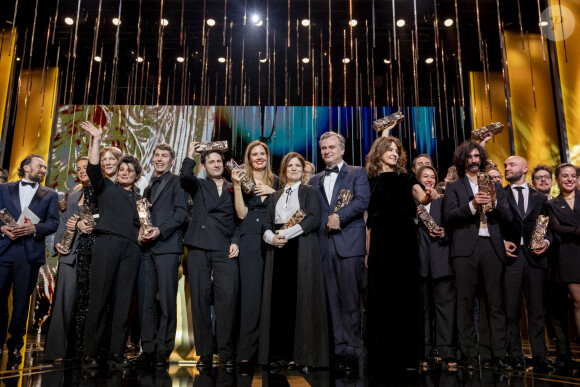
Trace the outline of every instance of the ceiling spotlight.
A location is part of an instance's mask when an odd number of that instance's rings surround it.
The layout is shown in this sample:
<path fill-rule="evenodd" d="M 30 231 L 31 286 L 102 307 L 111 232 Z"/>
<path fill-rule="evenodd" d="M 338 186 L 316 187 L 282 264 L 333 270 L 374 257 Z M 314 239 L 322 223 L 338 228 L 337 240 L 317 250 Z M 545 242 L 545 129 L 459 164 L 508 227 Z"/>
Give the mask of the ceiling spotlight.
<path fill-rule="evenodd" d="M 549 23 L 546 21 L 542 21 L 538 24 L 543 27 L 548 26 Z"/>
<path fill-rule="evenodd" d="M 22 59 L 19 57 L 17 57 L 16 60 L 19 61 Z"/>
<path fill-rule="evenodd" d="M 161 19 L 161 25 L 163 26 L 167 26 L 169 23 L 167 19 Z"/>
<path fill-rule="evenodd" d="M 206 24 L 207 22 L 207 25 L 211 27 L 215 26 L 216 22 L 215 20 L 210 18 L 211 19 L 207 19 Z"/>
<path fill-rule="evenodd" d="M 95 62 L 101 62 L 102 60 L 103 59 L 99 56 L 95 56 L 94 59 Z"/>
<path fill-rule="evenodd" d="M 356 19 L 351 19 L 353 20 L 350 20 L 348 24 L 349 24 L 349 26 L 353 27 L 357 26 L 358 23 Z"/>
<path fill-rule="evenodd" d="M 346 64 L 350 63 L 350 59 L 349 58 L 345 58 L 341 61 Z"/>
<path fill-rule="evenodd" d="M 404 19 L 399 19 L 398 21 L 397 19 L 396 25 L 399 27 L 404 27 L 406 23 Z"/>
<path fill-rule="evenodd" d="M 388 59 L 384 59 L 384 63 L 386 64 L 390 64 L 391 62 L 392 61 Z"/>
<path fill-rule="evenodd" d="M 177 62 L 181 63 L 184 62 L 184 58 L 180 56 L 181 57 L 178 57 L 176 58 Z"/>
<path fill-rule="evenodd" d="M 451 27 L 454 23 L 452 19 L 449 18 L 444 21 L 444 25 L 447 27 Z"/>
<path fill-rule="evenodd" d="M 219 57 L 218 60 L 218 62 L 223 63 L 227 62 L 225 61 L 227 60 L 223 57 Z"/>
<path fill-rule="evenodd" d="M 433 63 L 434 59 L 430 57 L 428 58 L 426 58 L 425 63 L 429 64 Z"/>
<path fill-rule="evenodd" d="M 74 20 L 70 17 L 66 17 L 64 20 L 65 24 L 69 25 L 73 25 L 74 24 Z"/>
<path fill-rule="evenodd" d="M 310 62 L 310 59 L 306 57 L 304 58 L 302 58 L 302 62 L 306 64 Z"/>
<path fill-rule="evenodd" d="M 122 24 L 121 23 L 120 19 L 116 18 L 113 18 L 112 22 L 113 24 L 118 26 L 118 25 Z"/>
<path fill-rule="evenodd" d="M 308 19 L 303 19 L 301 22 L 302 25 L 306 27 L 310 25 L 310 20 Z"/>
<path fill-rule="evenodd" d="M 251 21 L 255 24 L 257 24 L 260 20 L 260 16 L 257 14 L 253 14 L 251 17 Z"/>
<path fill-rule="evenodd" d="M 262 58 L 264 59 L 260 59 L 258 60 L 262 63 L 266 63 L 268 59 L 269 58 Z"/>
<path fill-rule="evenodd" d="M 141 57 L 137 57 L 136 61 L 137 59 L 137 63 L 138 61 L 139 63 L 143 62 L 143 58 Z"/>
<path fill-rule="evenodd" d="M 263 22 L 264 21 L 260 20 L 255 24 L 258 28 L 259 27 L 263 25 Z"/>

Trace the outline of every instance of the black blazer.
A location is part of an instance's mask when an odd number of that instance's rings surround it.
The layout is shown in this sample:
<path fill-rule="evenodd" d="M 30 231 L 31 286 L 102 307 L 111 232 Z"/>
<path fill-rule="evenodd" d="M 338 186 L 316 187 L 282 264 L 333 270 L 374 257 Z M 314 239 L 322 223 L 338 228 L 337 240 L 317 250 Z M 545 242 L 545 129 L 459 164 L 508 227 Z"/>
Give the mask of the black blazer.
<path fill-rule="evenodd" d="M 580 191 L 576 189 L 575 194 L 574 210 L 573 211 L 561 195 L 549 201 L 547 207 L 550 218 L 550 226 L 555 233 L 559 236 L 560 242 L 560 250 L 559 255 L 560 261 L 560 265 L 570 262 L 575 267 L 580 267 L 580 234 Z M 576 277 L 580 277 L 579 271 L 573 275 Z M 565 277 L 567 273 L 563 272 L 561 276 Z"/>
<path fill-rule="evenodd" d="M 454 275 L 450 264 L 449 249 L 450 240 L 446 232 L 442 238 L 434 238 L 430 236 L 427 227 L 419 219 L 418 228 L 419 256 L 419 275 L 423 278 L 427 278 L 430 270 L 433 279 Z M 437 224 L 443 228 L 443 197 L 439 198 L 431 202 L 429 213 Z"/>
<path fill-rule="evenodd" d="M 300 207 L 306 214 L 306 217 L 299 223 L 304 232 L 304 235 L 318 231 L 320 215 L 318 196 L 317 191 L 313 186 L 301 184 L 298 188 L 298 195 Z M 266 220 L 263 226 L 262 235 L 266 230 L 270 230 L 275 233 L 276 229 L 275 218 L 275 211 L 277 203 L 284 191 L 284 187 L 272 194 L 266 216 Z"/>
<path fill-rule="evenodd" d="M 472 255 L 475 249 L 479 231 L 480 218 L 478 211 L 473 215 L 468 203 L 475 198 L 468 180 L 467 175 L 455 181 L 448 183 L 444 199 L 444 219 L 447 226 L 447 230 L 451 236 L 450 257 L 467 256 Z M 513 214 L 509 208 L 505 191 L 499 183 L 494 183 L 495 187 L 497 203 L 496 207 L 490 212 L 486 213 L 488 222 L 488 228 L 494 249 L 501 260 L 505 262 L 505 248 L 501 231 L 500 225 L 511 222 L 513 218 Z"/>
<path fill-rule="evenodd" d="M 78 203 L 83 193 L 82 189 L 72 192 L 68 197 L 66 202 L 67 206 L 65 212 L 62 216 L 57 230 L 54 237 L 55 244 L 61 242 L 67 228 L 66 223 L 71 217 L 78 214 Z M 78 231 L 77 231 L 71 245 L 70 253 L 66 255 L 60 255 L 59 262 L 71 265 L 75 263 L 76 257 L 76 248 L 78 240 Z"/>
<path fill-rule="evenodd" d="M 521 214 L 510 186 L 509 184 L 503 189 L 505 190 L 509 205 L 513 215 L 513 220 L 502 227 L 504 239 L 513 243 L 520 248 L 522 234 L 524 239 L 524 254 L 530 265 L 536 267 L 543 269 L 548 269 L 547 252 L 539 256 L 533 253 L 529 248 L 530 241 L 539 215 L 547 215 L 547 197 L 543 194 L 529 187 L 528 206 L 525 214 Z M 550 243 L 550 247 L 552 244 L 552 232 L 548 229 L 545 237 Z M 507 263 L 513 262 L 513 258 L 507 257 Z"/>
<path fill-rule="evenodd" d="M 169 172 L 165 172 L 161 177 L 154 195 L 149 195 L 152 188 L 151 183 L 145 188 L 143 196 L 149 199 L 152 206 L 150 209 L 152 224 L 160 229 L 160 235 L 152 242 L 144 246 L 145 249 L 149 249 L 153 254 L 179 254 L 183 253 L 182 225 L 187 215 L 188 195 L 183 189 L 180 184 L 180 177 Z"/>
<path fill-rule="evenodd" d="M 134 190 L 130 191 L 126 190 L 120 185 L 113 182 L 110 179 L 103 177 L 100 165 L 94 165 L 89 162 L 87 169 L 87 173 L 97 196 L 99 208 L 99 219 L 96 229 L 101 232 L 123 236 L 135 242 L 138 240 L 138 232 L 140 225 L 138 214 L 136 206 L 136 202 L 140 197 Z"/>
<path fill-rule="evenodd" d="M 218 196 L 217 186 L 212 179 L 198 179 L 193 172 L 196 162 L 187 156 L 183 162 L 180 175 L 182 188 L 191 195 L 193 202 L 193 213 L 183 241 L 185 245 L 205 250 L 228 251 L 231 243 L 239 244 L 239 233 L 236 221 L 234 203 L 233 185 L 224 179 L 221 196 Z"/>

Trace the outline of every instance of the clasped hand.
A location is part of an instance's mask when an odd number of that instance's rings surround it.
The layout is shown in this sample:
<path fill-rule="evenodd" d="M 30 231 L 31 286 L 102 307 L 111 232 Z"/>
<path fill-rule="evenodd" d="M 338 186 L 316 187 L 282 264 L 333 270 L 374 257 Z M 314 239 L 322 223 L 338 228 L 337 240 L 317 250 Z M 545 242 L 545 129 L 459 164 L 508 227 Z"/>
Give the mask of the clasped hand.
<path fill-rule="evenodd" d="M 35 225 L 30 222 L 26 222 L 26 223 L 13 228 L 5 225 L 0 228 L 1 232 L 9 238 L 13 240 L 18 239 L 16 238 L 23 237 L 29 235 L 33 235 L 36 233 L 36 229 Z"/>

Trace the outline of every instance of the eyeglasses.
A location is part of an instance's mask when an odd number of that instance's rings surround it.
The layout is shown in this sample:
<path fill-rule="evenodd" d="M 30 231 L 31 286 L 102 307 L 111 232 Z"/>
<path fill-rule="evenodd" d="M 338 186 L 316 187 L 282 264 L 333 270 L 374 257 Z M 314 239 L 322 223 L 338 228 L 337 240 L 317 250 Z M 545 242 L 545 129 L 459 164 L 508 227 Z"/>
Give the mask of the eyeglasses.
<path fill-rule="evenodd" d="M 539 180 L 537 181 L 544 180 L 551 180 L 551 176 L 549 175 L 540 175 L 542 176 L 536 175 L 534 178 L 534 180 Z"/>

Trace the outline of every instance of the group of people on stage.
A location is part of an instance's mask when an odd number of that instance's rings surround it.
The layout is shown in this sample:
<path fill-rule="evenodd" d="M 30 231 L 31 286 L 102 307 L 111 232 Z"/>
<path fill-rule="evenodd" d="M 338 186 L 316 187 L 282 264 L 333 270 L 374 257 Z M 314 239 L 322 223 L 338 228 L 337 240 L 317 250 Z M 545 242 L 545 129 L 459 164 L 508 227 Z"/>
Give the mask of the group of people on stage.
<path fill-rule="evenodd" d="M 459 178 L 446 178 L 442 196 L 437 172 L 428 155 L 420 155 L 412 161 L 412 173 L 406 172 L 407 156 L 398 138 L 382 136 L 373 143 L 364 168 L 344 163 L 345 138 L 336 132 L 325 132 L 318 141 L 326 169 L 318 173 L 298 152 L 284 155 L 278 176 L 272 172 L 270 150 L 265 143 L 256 140 L 246 147 L 243 168 L 232 170 L 230 183 L 224 176 L 225 157 L 221 151 L 199 151 L 200 142 L 191 142 L 179 176 L 170 172 L 176 155 L 169 144 L 156 144 L 152 161 L 154 173 L 142 197 L 134 185 L 143 172 L 139 160 L 113 147 L 101 148 L 102 130 L 85 121 L 80 126 L 93 137 L 89 155 L 76 161 L 79 185 L 69 196 L 60 226 L 56 192 L 41 186 L 47 167 L 41 156 L 31 155 L 22 162 L 19 182 L 0 185 L 0 206 L 16 219 L 29 212 L 23 224 L 15 227 L 0 220 L 0 303 L 4 305 L 13 287 L 13 305 L 9 331 L 11 338 L 5 342 L 7 316 L 1 311 L 0 342 L 7 345 L 10 364 L 20 364 L 30 295 L 40 266 L 45 262 L 44 237 L 57 231 L 55 247 L 60 254 L 57 283 L 53 299 L 52 320 L 45 347 L 45 360 L 59 362 L 67 358 L 81 359 L 84 368 L 168 365 L 176 335 L 178 272 L 184 247 L 188 247 L 184 267 L 188 275 L 194 337 L 199 369 L 211 367 L 216 353 L 223 367 L 252 367 L 257 364 L 278 368 L 332 367 L 348 373 L 357 371 L 366 346 L 370 370 L 401 370 L 429 367 L 433 353 L 437 350 L 447 371 L 483 366 L 548 369 L 544 327 L 557 339 L 558 363 L 573 367 L 567 332 L 567 293 L 572 297 L 575 322 L 580 327 L 580 204 L 578 170 L 571 164 L 559 164 L 554 174 L 561 196 L 551 198 L 552 169 L 540 164 L 531 171 L 531 185 L 526 184 L 527 160 L 514 155 L 505 160 L 506 188 L 497 180 L 490 192 L 480 191 L 476 176 L 488 165 L 484 146 L 468 140 L 456 149 L 453 162 Z M 133 289 L 136 289 L 142 353 L 131 361 L 123 354 Z M 521 331 L 521 296 L 526 300 L 532 360 L 523 357 Z M 540 247 L 528 248 L 539 215 L 550 216 L 550 226 Z M 152 226 L 141 227 L 137 200 L 147 198 Z M 419 218 L 427 211 L 439 227 L 429 229 Z M 199 179 L 194 172 L 197 155 L 207 177 Z M 65 231 L 77 233 L 70 247 L 62 245 Z M 91 220 L 78 215 L 81 208 L 93 215 Z M 255 188 L 247 191 L 248 180 Z"/>

